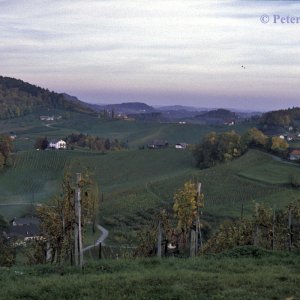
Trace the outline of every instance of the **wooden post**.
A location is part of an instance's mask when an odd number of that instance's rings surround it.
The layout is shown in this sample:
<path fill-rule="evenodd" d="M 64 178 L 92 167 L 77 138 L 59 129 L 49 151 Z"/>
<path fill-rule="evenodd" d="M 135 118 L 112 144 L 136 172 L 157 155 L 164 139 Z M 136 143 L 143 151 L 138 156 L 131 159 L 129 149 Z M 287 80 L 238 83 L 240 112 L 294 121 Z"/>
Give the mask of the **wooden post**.
<path fill-rule="evenodd" d="M 259 232 L 259 225 L 257 224 L 256 223 L 254 237 L 254 241 L 253 242 L 254 246 L 258 246 L 258 242 Z"/>
<path fill-rule="evenodd" d="M 76 179 L 75 200 L 75 233 L 74 231 L 75 239 L 75 265 L 78 266 L 78 264 L 82 270 L 83 267 L 83 253 L 82 238 L 81 217 L 81 189 L 80 185 L 81 179 L 81 173 L 76 173 Z"/>
<path fill-rule="evenodd" d="M 275 227 L 276 217 L 276 213 L 274 207 L 273 208 L 273 213 L 272 228 L 272 251 L 274 251 L 275 247 Z"/>
<path fill-rule="evenodd" d="M 289 239 L 288 243 L 289 247 L 289 251 L 293 250 L 292 249 L 292 220 L 291 209 L 289 206 L 288 219 L 288 225 Z"/>
<path fill-rule="evenodd" d="M 194 257 L 197 250 L 196 249 L 195 239 L 196 233 L 194 229 L 191 229 L 190 236 L 190 257 Z"/>
<path fill-rule="evenodd" d="M 99 248 L 99 254 L 98 252 L 99 259 L 102 259 L 102 244 L 100 241 Z"/>
<path fill-rule="evenodd" d="M 196 220 L 196 241 L 195 239 L 196 245 L 196 250 L 195 248 L 196 254 L 199 252 L 199 249 L 203 250 L 202 249 L 202 238 L 201 225 L 200 216 L 202 212 L 201 213 L 201 209 L 199 212 L 199 202 L 198 205 L 198 210 Z M 201 191 L 201 184 L 199 181 L 198 185 L 197 198 L 197 202 L 200 201 Z"/>
<path fill-rule="evenodd" d="M 161 223 L 159 220 L 158 231 L 157 246 L 157 257 L 161 258 L 162 251 L 161 246 L 162 240 L 162 236 Z"/>
<path fill-rule="evenodd" d="M 244 208 L 242 203 L 241 210 L 241 220 L 243 220 L 244 212 Z"/>
<path fill-rule="evenodd" d="M 77 173 L 77 192 L 76 192 L 78 204 L 78 234 L 79 258 L 79 263 L 81 270 L 83 267 L 83 252 L 82 237 L 82 233 L 81 210 L 81 189 L 80 185 L 81 179 L 81 173 Z"/>
<path fill-rule="evenodd" d="M 74 235 L 74 258 L 75 266 L 78 266 L 79 264 L 79 254 L 78 249 L 79 251 L 78 242 L 78 208 L 77 193 L 75 193 L 74 202 L 75 218 Z"/>

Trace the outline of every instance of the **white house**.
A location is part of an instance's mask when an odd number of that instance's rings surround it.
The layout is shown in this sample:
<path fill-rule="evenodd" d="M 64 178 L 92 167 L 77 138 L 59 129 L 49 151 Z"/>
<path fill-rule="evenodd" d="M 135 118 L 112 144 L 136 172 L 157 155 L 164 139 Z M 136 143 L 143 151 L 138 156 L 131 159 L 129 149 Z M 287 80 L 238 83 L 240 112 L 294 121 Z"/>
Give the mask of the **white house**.
<path fill-rule="evenodd" d="M 187 143 L 177 143 L 175 146 L 176 149 L 186 149 L 188 145 Z"/>
<path fill-rule="evenodd" d="M 40 116 L 40 120 L 43 121 L 54 121 L 54 116 Z"/>
<path fill-rule="evenodd" d="M 50 141 L 49 146 L 49 148 L 56 149 L 66 149 L 66 142 L 62 140 L 52 140 L 54 141 Z"/>

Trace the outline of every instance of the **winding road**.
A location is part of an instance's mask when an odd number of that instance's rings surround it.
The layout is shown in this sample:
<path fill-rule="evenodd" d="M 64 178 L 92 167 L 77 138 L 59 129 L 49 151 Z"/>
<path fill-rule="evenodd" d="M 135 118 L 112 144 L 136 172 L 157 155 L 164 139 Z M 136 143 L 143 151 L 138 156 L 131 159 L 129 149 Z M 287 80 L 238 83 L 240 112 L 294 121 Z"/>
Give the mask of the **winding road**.
<path fill-rule="evenodd" d="M 93 248 L 97 246 L 101 243 L 104 244 L 104 242 L 107 238 L 109 234 L 109 231 L 102 226 L 98 224 L 97 223 L 97 227 L 101 232 L 101 234 L 95 243 L 91 245 L 84 248 L 83 250 L 84 252 Z"/>

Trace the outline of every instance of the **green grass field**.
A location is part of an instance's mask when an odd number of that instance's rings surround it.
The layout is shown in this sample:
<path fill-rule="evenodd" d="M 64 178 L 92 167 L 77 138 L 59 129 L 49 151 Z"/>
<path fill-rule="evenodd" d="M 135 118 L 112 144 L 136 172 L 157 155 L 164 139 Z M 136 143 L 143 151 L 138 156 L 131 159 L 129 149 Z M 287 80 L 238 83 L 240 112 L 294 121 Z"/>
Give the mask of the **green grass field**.
<path fill-rule="evenodd" d="M 28 267 L 14 267 L 10 269 L 2 269 L 0 273 L 1 290 L 0 299 L 122 299 L 207 299 L 254 299 L 259 300 L 280 299 L 300 299 L 300 277 L 299 273 L 300 263 L 299 255 L 259 252 L 257 256 L 234 257 L 234 251 L 226 255 L 220 255 L 213 257 L 203 257 L 192 259 L 179 259 L 173 258 L 163 259 L 109 260 L 87 263 L 82 273 L 74 268 L 52 265 Z"/>

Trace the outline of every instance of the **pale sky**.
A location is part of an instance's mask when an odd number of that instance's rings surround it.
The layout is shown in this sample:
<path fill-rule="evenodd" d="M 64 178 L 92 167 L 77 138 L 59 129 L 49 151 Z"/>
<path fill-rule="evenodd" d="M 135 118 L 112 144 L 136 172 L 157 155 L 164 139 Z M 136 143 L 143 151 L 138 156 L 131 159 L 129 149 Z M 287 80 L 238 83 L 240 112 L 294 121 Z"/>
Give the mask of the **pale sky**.
<path fill-rule="evenodd" d="M 203 107 L 224 107 L 257 110 L 262 110 L 300 106 L 300 1 L 245 1 L 229 0 L 225 1 L 201 0 L 0 0 L 0 74 L 21 79 L 58 92 L 66 92 L 88 102 L 97 103 L 116 103 L 132 101 L 146 102 L 151 105 L 164 105 L 179 104 Z M 282 19 L 278 19 L 275 24 L 273 15 L 298 18 L 299 23 L 281 23 Z M 266 24 L 261 21 L 261 15 L 268 15 L 270 21 Z"/>

